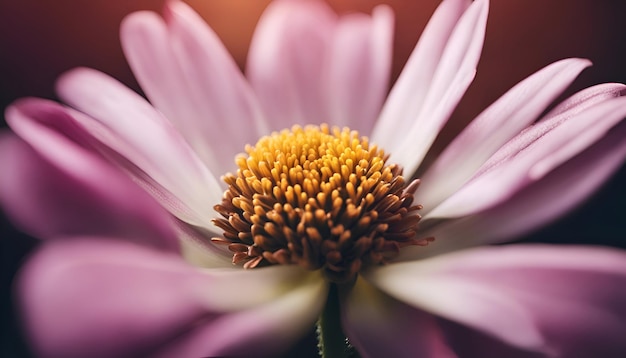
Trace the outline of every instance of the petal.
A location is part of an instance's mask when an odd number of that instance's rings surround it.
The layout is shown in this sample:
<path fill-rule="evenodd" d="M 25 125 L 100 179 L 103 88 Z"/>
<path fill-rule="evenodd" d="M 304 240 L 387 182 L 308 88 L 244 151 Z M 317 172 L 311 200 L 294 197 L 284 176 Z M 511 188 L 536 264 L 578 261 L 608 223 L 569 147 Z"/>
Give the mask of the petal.
<path fill-rule="evenodd" d="M 299 283 L 298 287 L 287 292 L 267 303 L 254 308 L 233 313 L 196 328 L 158 352 L 155 356 L 162 357 L 187 356 L 191 357 L 202 356 L 240 356 L 273 357 L 286 350 L 306 334 L 311 329 L 323 308 L 327 294 L 327 286 L 321 278 L 316 276 L 314 280 L 309 279 Z M 280 268 L 289 270 L 288 267 Z"/>
<path fill-rule="evenodd" d="M 441 256 L 431 259 L 378 267 L 363 275 L 366 279 L 395 298 L 431 313 L 472 328 L 512 346 L 560 357 L 581 356 L 619 356 L 626 353 L 626 345 L 622 336 L 626 326 L 626 309 L 623 303 L 626 298 L 626 253 L 611 249 L 539 245 L 513 245 L 478 249 Z"/>
<path fill-rule="evenodd" d="M 423 234 L 435 237 L 437 244 L 431 245 L 427 251 L 410 248 L 403 250 L 400 259 L 407 260 L 419 257 L 430 256 L 473 246 L 509 241 L 517 238 L 557 218 L 586 199 L 623 165 L 626 155 L 626 123 L 622 123 L 600 141 L 568 162 L 557 168 L 542 179 L 521 190 L 509 199 L 485 211 L 460 219 L 442 223 Z"/>
<path fill-rule="evenodd" d="M 413 94 L 412 87 L 404 84 L 398 80 L 398 90 L 394 89 L 383 109 L 379 123 L 374 129 L 373 140 L 391 153 L 391 160 L 403 166 L 407 173 L 414 173 L 433 141 L 451 114 L 474 77 L 484 38 L 488 9 L 488 0 L 475 1 L 459 16 L 458 11 L 465 8 L 466 2 L 461 3 L 444 1 L 433 19 L 433 30 L 439 30 L 439 25 L 445 29 L 444 34 L 449 32 L 449 36 L 433 38 L 429 30 L 424 35 L 430 41 L 445 41 L 445 49 L 430 54 L 427 62 L 436 61 L 436 67 L 431 67 L 432 75 L 426 75 L 428 80 L 422 81 L 423 72 L 411 70 L 413 66 L 423 66 L 421 51 L 421 46 L 416 47 L 415 62 L 411 59 L 407 65 L 406 81 L 414 82 L 425 86 L 423 100 Z M 398 140 L 399 127 L 402 132 L 402 140 Z M 454 28 L 450 30 L 451 20 L 454 20 Z"/>
<path fill-rule="evenodd" d="M 546 358 L 546 354 L 530 351 L 509 345 L 496 338 L 466 326 L 440 318 L 438 321 L 442 331 L 443 331 L 447 342 L 451 349 L 460 357 L 503 358 L 501 357 L 512 358 Z"/>
<path fill-rule="evenodd" d="M 560 116 L 569 113 L 577 113 L 591 105 L 615 97 L 624 96 L 626 91 L 626 85 L 621 83 L 602 83 L 582 90 L 568 98 L 559 104 L 541 119 L 544 120 Z"/>
<path fill-rule="evenodd" d="M 459 217 L 482 211 L 506 200 L 526 186 L 541 179 L 552 170 L 583 151 L 599 140 L 613 127 L 626 116 L 626 98 L 622 97 L 602 102 L 589 108 L 554 126 L 541 124 L 513 139 L 514 145 L 505 146 L 483 165 L 476 176 L 467 183 L 458 191 L 425 216 L 425 219 Z"/>
<path fill-rule="evenodd" d="M 455 191 L 476 172 L 479 167 L 506 142 L 537 119 L 545 109 L 576 77 L 591 62 L 581 59 L 567 59 L 555 63 L 537 72 L 514 87 L 484 111 L 457 137 L 453 140 L 421 178 L 422 184 L 415 200 L 424 206 L 423 215 Z M 580 105 L 592 104 L 594 96 L 588 101 L 583 101 Z M 615 85 L 615 93 L 624 87 Z M 598 91 L 593 88 L 588 90 Z"/>
<path fill-rule="evenodd" d="M 206 352 L 194 351 L 192 356 L 209 356 L 211 347 L 224 347 L 222 328 L 229 328 L 228 333 L 237 332 L 236 338 L 240 342 L 265 340 L 264 344 L 246 347 L 260 353 L 276 349 L 270 339 L 272 331 L 250 330 L 247 326 L 266 322 L 254 321 L 267 305 L 291 296 L 290 287 L 301 293 L 301 283 L 317 281 L 309 273 L 286 266 L 251 271 L 237 270 L 199 270 L 188 265 L 177 256 L 147 249 L 130 243 L 114 241 L 109 239 L 84 238 L 71 241 L 56 241 L 47 245 L 31 259 L 20 276 L 19 287 L 26 326 L 38 352 L 47 356 L 82 357 L 119 356 L 143 356 L 160 352 L 188 336 L 193 336 L 198 326 L 213 327 L 221 334 L 204 336 Z M 241 312 L 247 312 L 245 319 L 241 319 Z"/>
<path fill-rule="evenodd" d="M 386 6 L 379 6 L 374 9 L 372 17 L 362 14 L 352 14 L 341 17 L 337 25 L 326 67 L 326 100 L 329 105 L 328 121 L 334 125 L 345 126 L 367 135 L 371 132 L 379 113 L 388 89 L 391 62 L 394 18 L 391 9 Z"/>
<path fill-rule="evenodd" d="M 110 159 L 128 171 L 171 212 L 182 220 L 195 225 L 212 228 L 211 218 L 216 215 L 211 207 L 221 200 L 220 184 L 179 134 L 166 119 L 138 95 L 115 80 L 97 71 L 81 68 L 65 73 L 57 82 L 57 91 L 62 99 L 74 107 L 88 114 L 91 118 L 75 112 L 68 112 L 86 134 L 105 144 L 98 148 L 106 151 Z"/>
<path fill-rule="evenodd" d="M 434 316 L 405 304 L 385 294 L 362 279 L 358 279 L 354 287 L 348 292 L 344 293 L 342 300 L 343 327 L 352 345 L 356 347 L 361 357 L 435 357 L 439 358 L 456 357 L 446 346 L 443 336 Z"/>
<path fill-rule="evenodd" d="M 295 124 L 318 124 L 326 121 L 327 115 L 322 90 L 322 74 L 331 44 L 333 32 L 337 23 L 337 16 L 324 1 L 289 1 L 283 0 L 271 2 L 261 17 L 254 33 L 248 56 L 246 73 L 267 115 L 272 130 L 288 128 Z"/>
<path fill-rule="evenodd" d="M 130 15 L 122 24 L 121 37 L 125 52 L 135 74 L 152 103 L 172 121 L 210 169 L 217 173 L 225 173 L 234 169 L 234 155 L 243 150 L 245 144 L 254 143 L 259 136 L 267 131 L 260 108 L 247 81 L 217 36 L 189 6 L 180 1 L 167 1 L 166 6 L 166 23 L 154 13 L 141 12 Z"/>
<path fill-rule="evenodd" d="M 372 135 L 374 140 L 383 146 L 392 142 L 396 134 L 395 127 L 409 127 L 412 117 L 416 116 L 423 103 L 429 88 L 431 81 L 447 42 L 457 23 L 472 1 L 466 0 L 448 0 L 442 2 L 434 13 L 391 91 Z M 412 112 L 412 116 L 406 115 Z M 413 112 L 408 111 L 411 107 Z"/>
<path fill-rule="evenodd" d="M 178 243 L 171 227 L 169 217 L 154 200 L 127 178 L 96 157 L 65 139 L 39 136 L 37 130 L 28 133 L 34 141 L 40 144 L 39 150 L 44 148 L 44 153 L 52 161 L 47 161 L 31 147 L 15 136 L 7 133 L 0 137 L 0 160 L 4 170 L 0 178 L 0 201 L 5 212 L 26 232 L 43 239 L 65 238 L 77 235 L 109 235 L 176 252 L 178 248 Z M 16 109 L 10 108 L 7 117 L 12 117 L 11 112 Z"/>
<path fill-rule="evenodd" d="M 176 219 L 174 224 L 181 246 L 181 254 L 187 262 L 199 267 L 215 268 L 224 267 L 233 267 L 232 263 L 233 253 L 224 245 L 215 245 L 210 239 L 217 235 L 213 232 L 197 227 L 192 226 Z"/>

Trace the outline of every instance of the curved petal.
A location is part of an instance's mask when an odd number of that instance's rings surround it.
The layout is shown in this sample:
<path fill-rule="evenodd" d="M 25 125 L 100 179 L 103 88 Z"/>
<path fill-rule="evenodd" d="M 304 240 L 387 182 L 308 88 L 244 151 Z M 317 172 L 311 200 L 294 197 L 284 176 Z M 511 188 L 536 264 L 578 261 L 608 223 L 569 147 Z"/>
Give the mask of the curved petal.
<path fill-rule="evenodd" d="M 470 4 L 471 0 L 446 0 L 441 3 L 431 18 L 392 89 L 385 103 L 380 118 L 377 122 L 372 134 L 372 138 L 375 142 L 384 147 L 396 140 L 397 133 L 396 128 L 407 128 L 421 107 L 427 94 L 433 76 L 450 36 L 459 20 Z"/>
<path fill-rule="evenodd" d="M 187 356 L 191 357 L 202 356 L 220 357 L 225 356 L 239 356 L 274 357 L 288 349 L 300 338 L 310 330 L 322 310 L 327 293 L 327 284 L 319 277 L 315 275 L 315 279 L 307 279 L 299 283 L 298 287 L 269 302 L 254 308 L 233 313 L 214 320 L 195 329 L 158 352 L 155 356 L 160 357 Z"/>
<path fill-rule="evenodd" d="M 503 202 L 528 185 L 541 179 L 552 170 L 583 151 L 603 137 L 613 127 L 626 116 L 626 97 L 621 97 L 599 103 L 577 114 L 556 126 L 544 126 L 540 125 L 521 134 L 519 138 L 514 138 L 511 145 L 505 145 L 486 162 L 475 176 L 458 191 L 425 216 L 425 219 L 459 217 L 479 212 Z"/>
<path fill-rule="evenodd" d="M 0 137 L 0 160 L 3 170 L 0 180 L 0 201 L 7 214 L 25 231 L 41 239 L 67 238 L 77 235 L 109 235 L 176 252 L 179 244 L 170 225 L 170 218 L 153 199 L 137 186 L 106 163 L 70 142 L 61 138 L 56 141 L 37 136 L 38 132 L 34 131 L 29 134 L 46 156 L 52 160 L 47 161 L 31 147 L 14 135 L 6 133 Z"/>
<path fill-rule="evenodd" d="M 295 124 L 318 124 L 326 121 L 327 115 L 322 95 L 322 75 L 332 39 L 333 32 L 337 23 L 337 16 L 324 1 L 294 1 L 282 0 L 270 3 L 260 19 L 254 33 L 248 56 L 246 73 L 265 111 L 272 130 L 288 128 Z"/>
<path fill-rule="evenodd" d="M 485 161 L 510 139 L 538 118 L 541 113 L 576 77 L 583 69 L 590 65 L 589 60 L 577 59 L 567 59 L 552 64 L 537 72 L 514 87 L 484 111 L 465 128 L 449 145 L 421 178 L 420 191 L 416 193 L 416 200 L 425 207 L 422 216 L 455 191 L 476 172 Z M 577 105 L 583 106 L 594 103 L 594 97 L 588 95 L 587 91 L 604 94 L 608 91 L 601 89 L 593 87 L 576 96 L 588 98 Z M 614 85 L 605 97 L 615 97 L 614 93 L 622 90 L 624 86 Z"/>
<path fill-rule="evenodd" d="M 441 256 L 426 260 L 395 264 L 375 268 L 363 274 L 366 279 L 395 298 L 431 313 L 475 329 L 513 346 L 558 357 L 583 356 L 619 356 L 626 353 L 626 344 L 623 339 L 623 333 L 626 329 L 626 306 L 622 305 L 626 297 L 626 253 L 611 249 L 540 245 L 513 245 L 478 249 Z"/>
<path fill-rule="evenodd" d="M 362 279 L 358 279 L 354 287 L 349 291 L 343 293 L 342 302 L 343 327 L 352 345 L 356 347 L 361 357 L 432 357 L 443 358 L 456 356 L 446 345 L 443 334 L 437 324 L 436 317 L 397 300 L 385 294 Z"/>
<path fill-rule="evenodd" d="M 190 336 L 194 336 L 198 325 L 218 329 L 229 327 L 229 333 L 238 332 L 237 339 L 241 342 L 251 341 L 264 343 L 245 348 L 261 353 L 275 350 L 272 331 L 251 330 L 248 325 L 256 326 L 263 323 L 265 307 L 292 295 L 291 288 L 300 293 L 308 282 L 321 282 L 306 272 L 286 266 L 255 270 L 199 270 L 183 262 L 178 256 L 152 250 L 126 242 L 94 238 L 84 238 L 75 240 L 50 242 L 29 261 L 19 278 L 19 289 L 26 326 L 38 353 L 48 356 L 79 357 L 134 356 L 153 355 Z M 205 347 L 223 347 L 224 336 L 204 335 Z M 277 312 L 274 318 L 292 329 L 301 322 L 293 323 L 287 312 Z M 192 356 L 205 356 L 211 354 L 194 351 Z M 293 311 L 309 311 L 310 307 L 297 307 Z M 241 312 L 248 312 L 243 318 Z"/>
<path fill-rule="evenodd" d="M 180 1 L 167 1 L 165 11 L 166 23 L 154 13 L 146 12 L 135 13 L 126 18 L 121 28 L 121 37 L 125 52 L 134 72 L 152 103 L 172 121 L 201 158 L 213 172 L 221 174 L 234 169 L 234 155 L 243 150 L 245 144 L 254 143 L 267 129 L 260 109 L 252 90 L 234 61 L 217 36 L 189 6 Z"/>
<path fill-rule="evenodd" d="M 436 244 L 430 245 L 427 250 L 408 247 L 401 252 L 399 260 L 408 260 L 445 253 L 469 247 L 513 240 L 557 218 L 586 199 L 606 181 L 626 161 L 626 122 L 621 124 L 600 141 L 568 162 L 557 168 L 542 179 L 517 192 L 513 197 L 483 212 L 477 213 L 464 218 L 444 222 L 426 231 L 423 235 L 436 237 Z"/>
<path fill-rule="evenodd" d="M 545 120 L 557 117 L 563 118 L 564 115 L 569 113 L 574 114 L 578 113 L 589 106 L 614 97 L 617 97 L 626 95 L 626 85 L 621 83 L 603 83 L 585 89 L 578 92 L 560 103 L 541 119 Z"/>
<path fill-rule="evenodd" d="M 398 113 L 394 113 L 397 109 L 383 110 L 379 125 L 374 129 L 373 140 L 392 154 L 390 159 L 404 167 L 407 173 L 414 173 L 439 132 L 451 114 L 474 77 L 484 38 L 488 9 L 488 0 L 477 0 L 471 4 L 459 19 L 446 42 L 445 48 L 442 52 L 422 103 L 415 104 L 410 96 L 403 94 L 397 95 L 407 97 L 408 101 L 396 102 L 391 99 L 394 93 L 390 95 L 389 103 L 384 106 L 400 106 L 406 109 Z M 385 128 L 393 133 L 385 135 L 380 128 Z M 403 131 L 402 140 L 398 140 L 398 130 Z M 405 120 L 394 118 L 399 116 L 407 116 Z M 403 126 L 397 125 L 404 122 L 408 124 Z M 394 116 L 387 121 L 386 116 Z"/>
<path fill-rule="evenodd" d="M 192 226 L 182 221 L 175 220 L 174 224 L 178 237 L 181 242 L 181 254 L 186 261 L 198 267 L 214 268 L 223 267 L 233 267 L 232 263 L 233 253 L 224 245 L 215 245 L 211 240 L 215 234 L 202 228 Z"/>
<path fill-rule="evenodd" d="M 210 219 L 216 215 L 211 207 L 221 200 L 220 184 L 170 123 L 141 97 L 115 80 L 102 73 L 90 69 L 80 68 L 66 73 L 58 80 L 57 91 L 62 99 L 72 106 L 88 114 L 91 118 L 74 111 L 59 110 L 70 114 L 74 121 L 85 132 L 84 136 L 91 136 L 101 143 L 99 149 L 106 151 L 110 159 L 128 171 L 171 212 L 182 220 L 195 225 L 213 228 Z"/>
<path fill-rule="evenodd" d="M 341 17 L 337 25 L 326 66 L 325 101 L 329 104 L 328 122 L 334 125 L 346 126 L 365 135 L 370 134 L 379 113 L 387 92 L 391 65 L 392 48 L 394 17 L 392 11 L 389 7 L 381 5 L 375 8 L 371 17 L 364 14 L 352 14 Z"/>
<path fill-rule="evenodd" d="M 512 346 L 494 337 L 458 323 L 439 318 L 438 322 L 445 336 L 447 342 L 451 349 L 460 357 L 500 358 L 546 358 L 546 354 L 539 352 L 526 350 L 521 348 Z"/>

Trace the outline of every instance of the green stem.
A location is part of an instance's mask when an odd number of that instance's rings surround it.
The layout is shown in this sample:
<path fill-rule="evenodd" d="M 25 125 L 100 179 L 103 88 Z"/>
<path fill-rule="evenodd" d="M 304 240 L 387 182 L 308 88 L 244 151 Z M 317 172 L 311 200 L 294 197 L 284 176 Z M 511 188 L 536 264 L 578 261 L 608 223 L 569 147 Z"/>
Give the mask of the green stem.
<path fill-rule="evenodd" d="M 338 289 L 336 284 L 331 283 L 325 307 L 317 322 L 317 330 L 319 353 L 322 358 L 346 358 L 355 356 L 353 347 L 348 344 L 344 332 L 342 331 L 340 307 L 338 293 Z"/>

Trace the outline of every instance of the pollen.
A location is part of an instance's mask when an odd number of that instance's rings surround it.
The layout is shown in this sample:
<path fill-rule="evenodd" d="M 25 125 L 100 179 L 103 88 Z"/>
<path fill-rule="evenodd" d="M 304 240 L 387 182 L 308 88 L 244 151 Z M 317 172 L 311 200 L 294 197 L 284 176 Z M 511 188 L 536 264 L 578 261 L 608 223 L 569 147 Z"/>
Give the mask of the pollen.
<path fill-rule="evenodd" d="M 245 153 L 236 158 L 237 174 L 228 173 L 223 178 L 228 187 L 220 204 L 214 207 L 222 217 L 214 220 L 214 224 L 223 230 L 223 237 L 212 238 L 213 242 L 226 245 L 233 254 L 233 262 L 249 269 L 274 264 L 295 264 L 310 270 L 321 270 L 331 282 L 344 282 L 354 279 L 364 265 L 384 264 L 398 255 L 400 249 L 408 245 L 425 245 L 433 239 L 415 239 L 421 205 L 413 205 L 413 195 L 419 186 L 419 179 L 406 184 L 400 165 L 388 164 L 385 152 L 354 131 L 321 125 L 302 127 L 298 126 L 263 137 L 253 146 L 246 146 Z"/>

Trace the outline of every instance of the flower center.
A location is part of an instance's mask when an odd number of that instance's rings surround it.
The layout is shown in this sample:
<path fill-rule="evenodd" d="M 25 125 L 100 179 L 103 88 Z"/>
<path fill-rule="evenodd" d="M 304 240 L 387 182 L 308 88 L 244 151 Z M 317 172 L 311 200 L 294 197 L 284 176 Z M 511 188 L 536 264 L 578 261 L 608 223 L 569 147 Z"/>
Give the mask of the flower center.
<path fill-rule="evenodd" d="M 406 186 L 400 166 L 386 163 L 387 155 L 355 131 L 322 125 L 291 128 L 262 138 L 253 146 L 246 146 L 246 154 L 235 158 L 239 168 L 235 175 L 228 173 L 222 179 L 229 185 L 221 203 L 214 208 L 223 216 L 213 222 L 224 231 L 223 238 L 213 238 L 214 243 L 226 244 L 233 255 L 233 263 L 248 268 L 274 264 L 296 264 L 311 270 L 321 269 L 330 281 L 345 282 L 354 278 L 363 265 L 383 264 L 397 255 L 400 248 L 409 245 L 426 245 L 431 239 L 416 240 L 415 235 L 420 216 L 416 213 L 422 206 L 411 204 L 420 180 L 415 180 Z"/>

